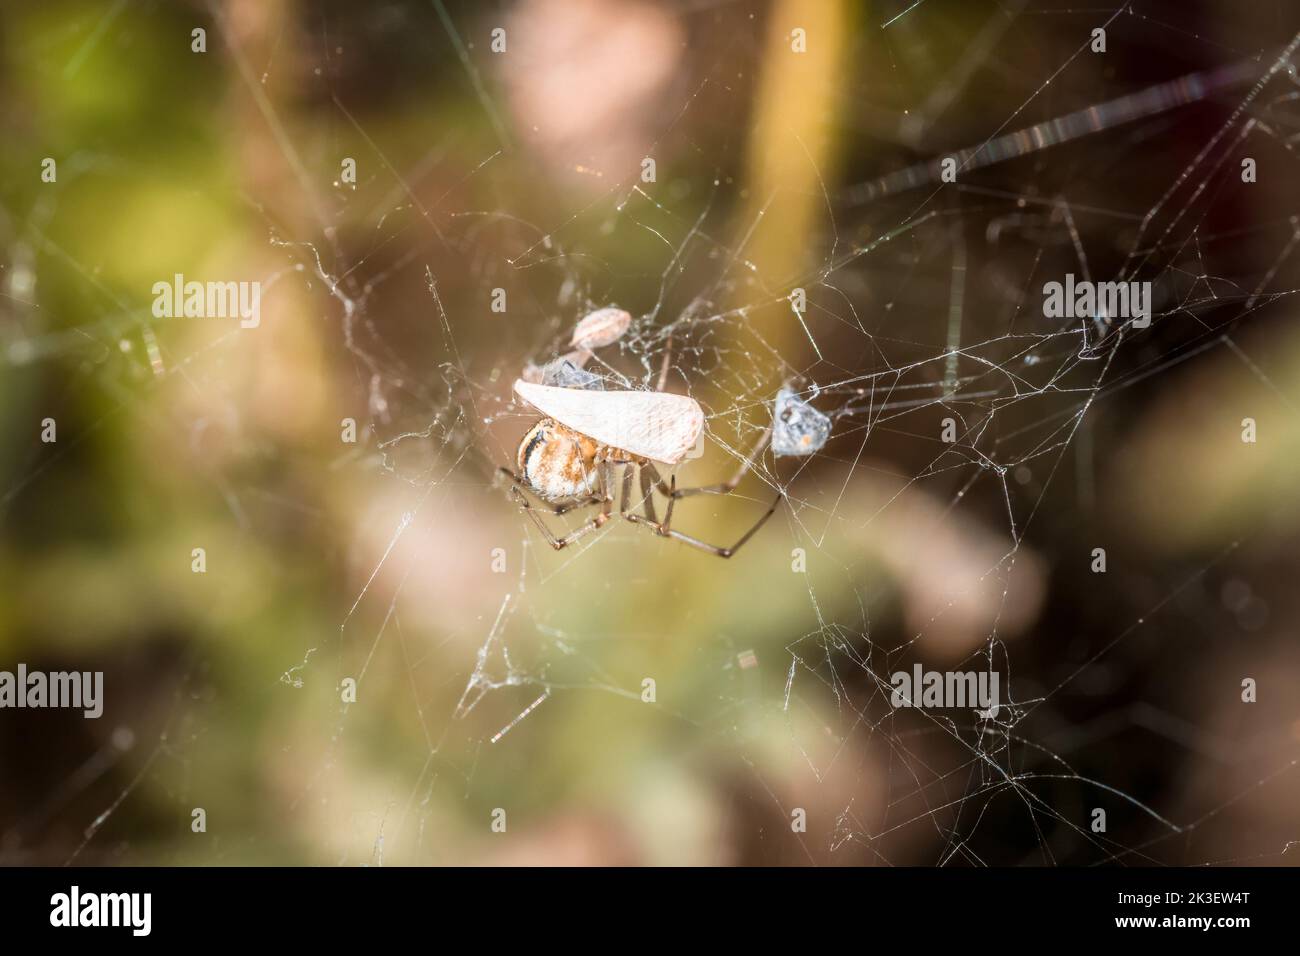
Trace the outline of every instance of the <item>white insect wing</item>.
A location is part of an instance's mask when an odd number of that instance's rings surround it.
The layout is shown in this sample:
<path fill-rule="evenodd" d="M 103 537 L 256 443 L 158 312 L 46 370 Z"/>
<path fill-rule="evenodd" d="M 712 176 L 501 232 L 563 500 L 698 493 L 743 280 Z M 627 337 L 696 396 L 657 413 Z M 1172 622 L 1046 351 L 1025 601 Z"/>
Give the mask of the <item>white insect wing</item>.
<path fill-rule="evenodd" d="M 662 392 L 634 391 L 596 391 L 553 387 L 516 380 L 513 391 L 523 400 L 547 416 L 597 441 L 652 460 L 672 465 L 678 464 L 695 445 L 703 429 L 704 417 L 699 404 L 689 397 Z"/>

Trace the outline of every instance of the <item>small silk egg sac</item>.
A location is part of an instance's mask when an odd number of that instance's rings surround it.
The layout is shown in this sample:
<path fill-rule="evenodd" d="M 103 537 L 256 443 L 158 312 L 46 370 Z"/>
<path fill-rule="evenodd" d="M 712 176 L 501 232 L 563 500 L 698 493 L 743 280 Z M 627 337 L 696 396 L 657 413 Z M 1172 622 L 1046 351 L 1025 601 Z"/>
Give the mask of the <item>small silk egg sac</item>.
<path fill-rule="evenodd" d="M 604 388 L 603 379 L 598 375 L 584 369 L 571 358 L 566 356 L 551 362 L 542 368 L 539 383 L 544 385 L 565 388 L 600 390 Z M 532 381 L 525 376 L 524 381 Z"/>
<path fill-rule="evenodd" d="M 799 397 L 794 391 L 784 387 L 778 392 L 774 405 L 771 447 L 776 456 L 807 456 L 818 452 L 825 444 L 829 436 L 831 425 L 830 418 Z"/>
<path fill-rule="evenodd" d="M 621 309 L 610 307 L 593 311 L 577 323 L 569 346 L 590 351 L 612 344 L 620 339 L 630 326 L 632 315 Z"/>

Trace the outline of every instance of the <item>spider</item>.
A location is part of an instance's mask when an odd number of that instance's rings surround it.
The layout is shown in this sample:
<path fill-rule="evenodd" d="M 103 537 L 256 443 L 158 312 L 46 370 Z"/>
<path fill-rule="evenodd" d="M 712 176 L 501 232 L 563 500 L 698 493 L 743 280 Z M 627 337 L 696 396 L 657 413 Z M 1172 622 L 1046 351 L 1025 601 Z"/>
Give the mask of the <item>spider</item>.
<path fill-rule="evenodd" d="M 551 387 L 518 380 L 513 387 L 518 396 L 545 416 L 524 434 L 516 455 L 518 473 L 502 466 L 499 470 L 511 479 L 511 491 L 554 549 L 560 550 L 606 524 L 612 516 L 615 468 L 621 468 L 620 517 L 719 557 L 730 558 L 772 517 L 784 496 L 780 491 L 766 512 L 730 547 L 717 546 L 670 528 L 676 500 L 696 494 L 727 494 L 734 490 L 760 454 L 771 433 L 770 425 L 731 479 L 717 484 L 678 489 L 675 476 L 665 484 L 654 462 L 676 466 L 696 442 L 703 428 L 703 413 L 695 399 L 661 391 L 602 391 Z M 558 516 L 576 509 L 600 505 L 600 512 L 582 526 L 561 537 L 555 537 L 526 495 L 531 494 Z M 631 511 L 633 472 L 639 478 L 644 513 Z M 663 521 L 657 519 L 652 490 L 657 490 L 669 500 Z"/>

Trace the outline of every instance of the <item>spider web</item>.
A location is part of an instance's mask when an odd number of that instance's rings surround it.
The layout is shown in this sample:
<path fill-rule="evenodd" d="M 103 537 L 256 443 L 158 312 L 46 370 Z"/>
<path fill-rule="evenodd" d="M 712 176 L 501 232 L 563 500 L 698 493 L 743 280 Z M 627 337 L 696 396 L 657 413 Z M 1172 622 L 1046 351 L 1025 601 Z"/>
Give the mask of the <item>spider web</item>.
<path fill-rule="evenodd" d="M 152 323 L 46 229 L 71 198 L 8 223 L 10 290 L 31 247 L 90 287 L 100 314 L 59 330 L 30 315 L 6 341 L 10 365 L 85 363 L 79 384 L 119 395 L 116 414 L 154 429 L 159 397 L 190 389 L 203 399 L 162 416 L 197 442 L 203 416 L 231 430 L 231 454 L 199 454 L 186 483 L 224 503 L 208 549 L 268 579 L 236 590 L 248 615 L 211 612 L 215 634 L 251 628 L 263 646 L 185 640 L 151 709 L 117 712 L 89 759 L 35 791 L 6 830 L 10 859 L 415 863 L 520 862 L 1193 864 L 1283 862 L 1296 832 L 1297 718 L 1280 685 L 1298 672 L 1285 638 L 1290 606 L 1273 508 L 1184 541 L 1188 497 L 1163 488 L 1204 429 L 1223 438 L 1209 459 L 1257 453 L 1236 437 L 1242 417 L 1294 436 L 1296 408 L 1280 345 L 1294 289 L 1296 34 L 1281 6 L 1223 39 L 1191 33 L 1157 4 L 1079 11 L 1014 2 L 958 16 L 932 4 L 896 4 L 849 31 L 830 100 L 845 118 L 837 150 L 819 150 L 777 123 L 759 141 L 752 115 L 776 13 L 760 3 L 657 11 L 635 5 L 590 4 L 590 15 L 692 38 L 629 152 L 598 122 L 589 154 L 529 137 L 511 71 L 574 70 L 586 47 L 528 62 L 529 6 L 485 12 L 436 3 L 430 11 L 312 12 L 284 30 L 318 63 L 308 123 L 273 95 L 288 57 L 274 31 L 250 41 L 236 10 L 208 9 L 252 131 L 297 202 L 245 195 L 268 314 L 261 330 L 181 332 Z M 706 411 L 705 454 L 676 469 L 679 486 L 725 480 L 768 432 L 777 390 L 787 386 L 832 420 L 828 444 L 805 458 L 760 453 L 734 494 L 679 500 L 672 526 L 707 541 L 730 545 L 781 492 L 781 509 L 733 559 L 722 562 L 619 519 L 553 553 L 497 474 L 536 415 L 510 398 L 514 379 L 564 353 L 577 320 L 607 305 L 632 313 L 630 330 L 588 363 L 607 388 L 666 389 L 695 397 Z M 438 123 L 418 147 L 383 114 L 382 93 L 357 94 L 354 48 L 405 50 L 399 34 L 416 21 L 439 37 Z M 297 309 L 310 316 L 260 358 L 275 362 L 310 340 L 330 395 L 311 399 L 313 438 L 248 424 L 248 342 Z M 1152 283 L 1152 319 L 1044 317 L 1042 287 L 1064 278 Z M 914 668 L 999 674 L 1000 708 L 894 708 L 891 677 Z M 757 193 L 755 141 L 802 166 L 799 188 Z M 242 811 L 217 776 L 252 778 L 268 807 Z M 779 254 L 789 203 L 810 212 L 795 256 Z M 10 478 L 6 507 L 14 510 L 56 457 Z M 266 588 L 305 592 L 300 611 L 256 611 Z M 358 182 L 319 183 L 343 154 L 358 158 Z M 165 838 L 202 805 L 211 820 L 206 834 Z M 365 67 L 391 84 L 422 72 L 401 61 Z M 1256 706 L 1239 702 L 1243 677 L 1273 685 Z M 486 39 L 499 22 L 516 43 L 495 59 Z M 109 684 L 140 652 L 106 656 Z M 558 535 L 589 516 L 543 516 Z M 355 422 L 358 440 L 335 442 L 337 418 Z M 237 757 L 221 751 L 245 732 L 254 746 Z M 1109 53 L 1089 49 L 1094 27 L 1107 29 Z M 1242 182 L 1245 157 L 1259 161 L 1259 183 Z"/>

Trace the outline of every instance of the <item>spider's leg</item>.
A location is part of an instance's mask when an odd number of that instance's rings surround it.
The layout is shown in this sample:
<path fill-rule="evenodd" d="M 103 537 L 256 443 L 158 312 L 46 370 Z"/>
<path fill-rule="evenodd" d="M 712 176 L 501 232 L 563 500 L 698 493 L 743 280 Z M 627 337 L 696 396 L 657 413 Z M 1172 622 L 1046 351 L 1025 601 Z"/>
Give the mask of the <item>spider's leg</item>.
<path fill-rule="evenodd" d="M 626 516 L 628 510 L 631 494 L 631 465 L 625 465 L 622 470 L 621 477 L 620 515 Z"/>
<path fill-rule="evenodd" d="M 673 538 L 703 551 L 725 558 L 730 558 L 772 517 L 785 495 L 779 492 L 766 513 L 730 547 L 720 547 L 668 528 L 668 515 L 663 523 L 651 522 L 642 516 L 634 514 L 626 514 L 628 520 L 645 525 L 659 535 Z"/>
<path fill-rule="evenodd" d="M 761 454 L 770 436 L 772 428 L 770 424 L 763 432 L 758 441 L 731 478 L 721 483 L 687 488 L 669 488 L 655 471 L 656 486 L 662 495 L 673 498 L 678 498 L 701 494 L 727 494 L 734 490 Z"/>
<path fill-rule="evenodd" d="M 558 551 L 591 532 L 601 527 L 609 520 L 613 499 L 608 493 L 610 464 L 603 462 L 598 467 L 600 497 L 589 503 L 599 502 L 602 506 L 599 513 L 579 528 L 561 537 L 556 537 L 517 486 L 512 486 L 512 491 L 518 498 L 524 510 L 534 522 L 552 548 Z"/>
<path fill-rule="evenodd" d="M 657 517 L 653 499 L 653 486 L 657 476 L 651 464 L 638 468 L 642 501 L 645 517 L 649 523 L 657 523 Z M 666 527 L 671 517 L 672 502 L 670 498 L 668 515 L 664 523 Z"/>
<path fill-rule="evenodd" d="M 666 530 L 670 525 L 676 497 L 675 475 L 672 476 L 670 484 L 666 486 L 654 465 L 647 461 L 642 467 L 642 485 L 643 491 L 646 495 L 646 520 L 652 524 L 658 524 L 655 514 L 650 487 L 657 487 L 668 499 L 668 506 L 662 528 Z"/>

